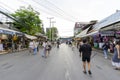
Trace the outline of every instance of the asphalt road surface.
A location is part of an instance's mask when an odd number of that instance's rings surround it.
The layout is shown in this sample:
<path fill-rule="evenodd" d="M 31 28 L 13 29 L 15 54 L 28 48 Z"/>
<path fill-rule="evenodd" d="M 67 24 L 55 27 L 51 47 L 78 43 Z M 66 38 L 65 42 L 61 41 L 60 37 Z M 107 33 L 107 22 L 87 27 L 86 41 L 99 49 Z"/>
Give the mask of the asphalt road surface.
<path fill-rule="evenodd" d="M 71 47 L 65 44 L 61 44 L 59 49 L 55 48 L 57 47 L 52 48 L 52 49 L 49 56 L 46 58 L 41 57 L 42 50 L 41 48 L 37 55 L 32 55 L 27 51 L 28 50 L 15 53 L 0 55 L 0 80 L 120 80 L 120 71 L 114 70 L 112 65 L 111 64 L 111 59 L 104 59 L 103 54 L 97 51 L 93 51 L 91 55 L 95 57 L 92 57 L 91 66 L 92 75 L 86 74 L 83 73 L 83 70 L 81 58 L 79 57 L 79 53 L 77 49 L 75 48 L 73 51 Z"/>

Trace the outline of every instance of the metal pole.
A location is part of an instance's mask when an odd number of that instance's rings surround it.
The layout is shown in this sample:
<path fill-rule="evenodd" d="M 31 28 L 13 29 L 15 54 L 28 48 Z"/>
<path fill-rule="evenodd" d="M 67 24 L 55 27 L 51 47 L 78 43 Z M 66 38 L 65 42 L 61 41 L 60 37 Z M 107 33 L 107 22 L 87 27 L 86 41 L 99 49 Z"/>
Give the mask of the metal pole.
<path fill-rule="evenodd" d="M 50 21 L 50 25 L 51 35 L 50 33 L 51 37 L 51 42 L 52 40 L 52 30 L 51 23 L 51 19 L 55 18 L 53 17 L 48 18 Z"/>
<path fill-rule="evenodd" d="M 54 31 L 54 30 L 51 29 L 51 33 L 52 35 L 51 36 L 53 37 L 51 37 L 53 41 L 54 37 L 53 35 Z M 50 22 L 52 23 L 52 27 L 54 27 L 54 23 L 57 23 L 54 21 Z"/>

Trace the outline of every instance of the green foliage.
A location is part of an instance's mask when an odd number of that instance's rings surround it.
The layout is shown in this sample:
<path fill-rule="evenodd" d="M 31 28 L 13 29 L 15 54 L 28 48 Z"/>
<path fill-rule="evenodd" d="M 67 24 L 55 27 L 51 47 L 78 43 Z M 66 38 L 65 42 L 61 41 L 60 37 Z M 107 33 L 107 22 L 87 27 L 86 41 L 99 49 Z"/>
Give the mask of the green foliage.
<path fill-rule="evenodd" d="M 42 33 L 40 32 L 42 32 L 41 23 L 42 25 L 42 20 L 40 20 L 39 15 L 39 13 L 35 11 L 34 10 L 31 6 L 26 7 L 28 8 L 22 7 L 19 9 L 13 14 L 11 14 L 12 16 L 16 18 L 19 22 L 18 24 L 18 22 L 14 22 L 14 27 L 15 27 L 21 31 L 22 32 L 33 35 L 38 32 Z"/>
<path fill-rule="evenodd" d="M 51 36 L 53 41 L 55 39 L 58 37 L 58 29 L 55 27 L 51 27 L 53 28 L 48 28 L 50 29 L 46 32 L 46 36 L 51 40 Z"/>

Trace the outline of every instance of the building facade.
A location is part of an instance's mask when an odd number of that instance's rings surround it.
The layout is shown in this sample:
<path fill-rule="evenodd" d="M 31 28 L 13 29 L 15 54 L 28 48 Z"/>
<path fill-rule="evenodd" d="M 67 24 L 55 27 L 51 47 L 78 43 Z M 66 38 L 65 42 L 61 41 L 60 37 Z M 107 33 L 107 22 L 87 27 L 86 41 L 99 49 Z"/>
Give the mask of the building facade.
<path fill-rule="evenodd" d="M 76 22 L 74 28 L 74 36 L 81 32 L 88 23 L 89 25 L 89 22 Z"/>

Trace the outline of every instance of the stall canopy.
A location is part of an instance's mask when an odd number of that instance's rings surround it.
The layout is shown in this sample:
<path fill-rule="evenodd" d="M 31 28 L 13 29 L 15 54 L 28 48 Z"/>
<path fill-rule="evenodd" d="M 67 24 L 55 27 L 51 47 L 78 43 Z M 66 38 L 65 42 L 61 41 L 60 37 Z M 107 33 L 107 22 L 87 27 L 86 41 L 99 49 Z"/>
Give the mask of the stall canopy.
<path fill-rule="evenodd" d="M 17 34 L 21 34 L 22 36 L 22 33 L 21 32 L 10 29 L 6 28 L 0 27 L 0 33 L 7 34 L 11 34 L 12 35 Z"/>
<path fill-rule="evenodd" d="M 102 28 L 115 23 L 120 21 L 120 11 L 118 10 L 117 9 L 116 13 L 113 14 L 102 20 L 94 25 L 93 28 L 95 30 L 100 30 Z M 112 27 L 113 27 L 113 26 L 112 25 Z"/>
<path fill-rule="evenodd" d="M 40 38 L 44 38 L 47 39 L 47 35 L 46 37 L 45 35 L 41 33 L 37 33 L 34 35 Z"/>
<path fill-rule="evenodd" d="M 43 37 L 45 35 L 41 33 L 37 33 L 34 35 Z"/>
<path fill-rule="evenodd" d="M 85 35 L 84 37 L 90 36 L 94 35 L 99 34 L 99 31 L 94 31 L 90 33 Z"/>
<path fill-rule="evenodd" d="M 37 37 L 26 34 L 25 33 L 25 37 L 32 40 L 37 39 Z"/>
<path fill-rule="evenodd" d="M 77 35 L 76 34 L 76 38 L 81 37 L 85 37 L 83 36 L 87 35 L 87 33 L 90 27 L 88 27 L 88 28 L 84 30 L 80 33 Z"/>

